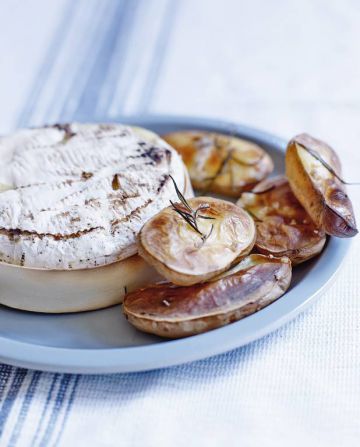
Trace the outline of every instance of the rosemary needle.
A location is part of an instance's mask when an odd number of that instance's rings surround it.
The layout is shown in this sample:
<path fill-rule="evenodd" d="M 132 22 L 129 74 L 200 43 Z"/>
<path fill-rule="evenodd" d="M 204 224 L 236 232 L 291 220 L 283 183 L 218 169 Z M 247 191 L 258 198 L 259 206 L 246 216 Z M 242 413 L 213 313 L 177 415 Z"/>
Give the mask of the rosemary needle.
<path fill-rule="evenodd" d="M 296 142 L 299 146 L 307 152 L 314 158 L 320 162 L 333 176 L 343 184 L 350 186 L 359 186 L 360 184 L 359 182 L 346 182 L 329 164 L 315 151 L 309 148 L 308 148 L 300 143 Z"/>
<path fill-rule="evenodd" d="M 211 227 L 210 232 L 206 235 L 199 230 L 197 220 L 198 218 L 214 220 L 214 217 L 200 215 L 199 212 L 209 208 L 209 205 L 205 204 L 201 205 L 195 210 L 193 210 L 183 195 L 180 191 L 173 177 L 170 176 L 174 184 L 175 190 L 181 203 L 181 204 L 177 204 L 170 200 L 171 205 L 174 211 L 178 213 L 188 224 L 192 228 L 199 234 L 204 242 L 206 241 L 211 234 L 213 230 L 213 224 Z M 181 209 L 181 205 L 185 208 L 186 209 Z"/>

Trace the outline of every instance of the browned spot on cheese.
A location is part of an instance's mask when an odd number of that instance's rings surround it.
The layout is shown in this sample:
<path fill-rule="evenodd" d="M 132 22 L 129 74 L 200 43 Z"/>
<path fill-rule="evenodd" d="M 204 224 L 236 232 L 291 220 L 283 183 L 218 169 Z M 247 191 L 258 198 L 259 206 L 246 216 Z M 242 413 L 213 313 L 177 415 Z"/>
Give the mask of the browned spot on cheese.
<path fill-rule="evenodd" d="M 116 228 L 115 227 L 120 224 L 120 223 L 129 221 L 131 218 L 135 216 L 141 211 L 151 204 L 153 201 L 152 199 L 148 199 L 144 204 L 131 211 L 129 214 L 121 218 L 113 220 L 111 223 L 112 228 L 112 232 L 113 234 L 116 230 Z"/>
<path fill-rule="evenodd" d="M 94 174 L 90 172 L 84 172 L 86 171 L 82 172 L 81 178 L 85 180 L 87 180 L 91 178 L 91 176 L 92 178 Z"/>
<path fill-rule="evenodd" d="M 51 238 L 55 240 L 64 240 L 75 239 L 80 237 L 84 235 L 103 228 L 101 227 L 94 227 L 73 233 L 67 234 L 38 233 L 33 231 L 24 230 L 16 229 L 10 229 L 0 228 L 0 234 L 5 235 L 11 240 L 14 241 L 21 236 L 25 236 L 42 239 L 46 237 Z"/>
<path fill-rule="evenodd" d="M 115 191 L 120 189 L 120 183 L 118 174 L 115 174 L 112 181 L 112 189 L 115 190 Z"/>

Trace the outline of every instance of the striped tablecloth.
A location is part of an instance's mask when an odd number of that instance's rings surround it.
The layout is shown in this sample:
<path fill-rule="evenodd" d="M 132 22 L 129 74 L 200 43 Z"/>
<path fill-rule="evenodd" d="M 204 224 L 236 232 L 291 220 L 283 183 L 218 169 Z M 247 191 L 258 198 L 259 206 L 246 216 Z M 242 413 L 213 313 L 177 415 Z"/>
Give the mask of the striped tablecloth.
<path fill-rule="evenodd" d="M 360 4 L 355 0 L 252 1 L 240 0 L 4 0 L 0 5 L 0 129 L 3 134 L 17 127 L 78 119 L 93 119 L 148 112 L 177 113 L 225 118 L 263 128 L 287 137 L 304 130 L 331 142 L 341 153 L 347 179 L 359 180 L 360 152 L 357 147 L 360 136 Z M 36 372 L 0 365 L 0 446 L 242 446 L 358 446 L 360 437 L 360 357 L 359 242 L 355 241 L 352 253 L 337 281 L 318 304 L 286 326 L 272 334 L 243 348 L 204 361 L 147 373 L 89 376 Z M 355 203 L 359 204 L 359 192 L 354 190 Z"/>

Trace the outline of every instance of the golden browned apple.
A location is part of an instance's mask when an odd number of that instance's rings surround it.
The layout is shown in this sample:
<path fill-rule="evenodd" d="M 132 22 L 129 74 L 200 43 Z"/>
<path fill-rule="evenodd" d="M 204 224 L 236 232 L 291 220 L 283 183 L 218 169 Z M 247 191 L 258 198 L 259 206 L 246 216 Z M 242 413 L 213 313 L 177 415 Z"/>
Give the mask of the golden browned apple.
<path fill-rule="evenodd" d="M 308 214 L 292 192 L 288 180 L 282 176 L 274 178 L 265 180 L 257 185 L 252 192 L 243 193 L 237 203 L 250 213 L 256 221 L 257 233 L 255 248 L 257 252 L 278 257 L 288 256 L 294 265 L 305 261 L 321 253 L 326 241 L 325 233 L 315 225 Z"/>
<path fill-rule="evenodd" d="M 197 197 L 175 204 L 163 210 L 145 223 L 139 234 L 139 254 L 161 274 L 170 281 L 179 285 L 190 285 L 205 281 L 224 271 L 250 252 L 254 244 L 256 235 L 255 223 L 249 214 L 233 203 L 209 197 Z"/>
<path fill-rule="evenodd" d="M 189 171 L 190 177 L 194 188 L 203 191 L 213 192 L 234 197 L 238 197 L 241 192 L 250 189 L 269 174 L 273 169 L 273 163 L 269 155 L 259 146 L 249 141 L 223 134 L 201 131 L 180 131 L 167 134 L 163 138 L 180 153 Z"/>
<path fill-rule="evenodd" d="M 201 333 L 226 325 L 245 317 L 263 308 L 282 296 L 290 285 L 291 275 L 291 262 L 286 258 L 270 258 L 262 255 L 254 254 L 245 258 L 233 269 L 208 282 L 187 287 L 183 287 L 168 283 L 154 285 L 128 294 L 125 298 L 123 306 L 124 313 L 129 322 L 141 331 L 169 338 L 175 338 L 184 337 Z"/>
<path fill-rule="evenodd" d="M 306 134 L 302 134 L 295 137 L 289 142 L 286 153 L 286 174 L 295 195 L 317 226 L 323 229 L 327 234 L 339 237 L 351 237 L 356 235 L 358 231 L 356 225 L 352 204 L 346 192 L 343 180 L 341 178 L 341 166 L 340 161 L 336 153 L 329 145 Z"/>

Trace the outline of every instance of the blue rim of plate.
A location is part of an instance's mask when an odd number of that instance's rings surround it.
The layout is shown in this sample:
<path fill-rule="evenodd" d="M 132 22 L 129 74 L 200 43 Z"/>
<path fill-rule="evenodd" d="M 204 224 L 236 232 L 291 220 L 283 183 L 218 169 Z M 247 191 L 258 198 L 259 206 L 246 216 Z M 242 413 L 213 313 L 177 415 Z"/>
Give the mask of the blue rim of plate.
<path fill-rule="evenodd" d="M 333 282 L 350 248 L 351 240 L 329 238 L 326 248 L 327 256 L 318 256 L 304 280 L 294 286 L 282 297 L 267 307 L 235 323 L 203 334 L 182 339 L 141 346 L 104 349 L 78 349 L 43 346 L 15 340 L 2 336 L 0 338 L 0 360 L 11 365 L 55 372 L 95 374 L 144 371 L 177 365 L 217 355 L 245 345 L 270 333 L 292 319 L 317 300 Z M 95 121 L 128 123 L 151 128 L 162 125 L 182 129 L 189 128 L 221 131 L 238 135 L 284 152 L 287 144 L 284 140 L 269 133 L 250 127 L 220 120 L 185 116 L 144 115 L 140 116 L 114 118 Z"/>

